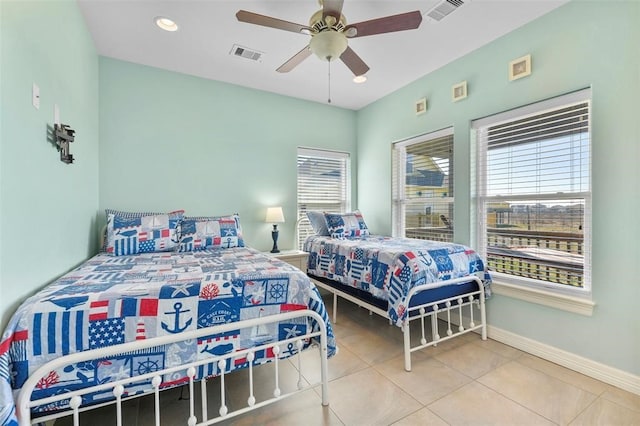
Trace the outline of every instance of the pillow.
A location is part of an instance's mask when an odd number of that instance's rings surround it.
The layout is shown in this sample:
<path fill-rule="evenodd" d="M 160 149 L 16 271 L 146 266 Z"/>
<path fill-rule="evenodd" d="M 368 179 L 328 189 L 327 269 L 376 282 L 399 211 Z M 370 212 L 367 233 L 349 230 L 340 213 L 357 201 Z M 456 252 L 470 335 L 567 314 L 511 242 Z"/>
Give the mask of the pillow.
<path fill-rule="evenodd" d="M 193 251 L 215 248 L 223 248 L 244 247 L 244 243 L 238 214 L 234 215 L 215 217 L 184 217 L 180 224 L 179 234 L 180 240 L 178 251 L 182 252 Z"/>
<path fill-rule="evenodd" d="M 178 242 L 177 228 L 184 214 L 182 210 L 169 213 L 142 213 L 122 212 L 111 210 L 106 210 L 107 216 L 107 243 L 106 252 L 114 256 L 128 255 L 140 253 L 170 251 L 176 249 Z"/>
<path fill-rule="evenodd" d="M 310 222 L 315 234 L 322 236 L 328 236 L 330 235 L 328 230 L 327 225 L 326 219 L 324 213 L 319 211 L 309 211 L 306 213 Z"/>
<path fill-rule="evenodd" d="M 108 220 L 110 214 L 112 214 L 133 219 L 138 218 L 143 216 L 156 215 L 161 215 L 165 213 L 143 212 L 125 212 L 112 209 L 105 209 L 106 216 Z M 101 251 L 106 252 L 107 251 L 108 239 L 107 230 L 108 232 L 108 226 L 105 226 L 102 240 Z"/>
<path fill-rule="evenodd" d="M 350 237 L 356 237 L 369 235 L 369 231 L 361 213 L 357 210 L 349 213 L 324 213 L 328 228 L 329 235 L 333 238 L 343 239 Z"/>

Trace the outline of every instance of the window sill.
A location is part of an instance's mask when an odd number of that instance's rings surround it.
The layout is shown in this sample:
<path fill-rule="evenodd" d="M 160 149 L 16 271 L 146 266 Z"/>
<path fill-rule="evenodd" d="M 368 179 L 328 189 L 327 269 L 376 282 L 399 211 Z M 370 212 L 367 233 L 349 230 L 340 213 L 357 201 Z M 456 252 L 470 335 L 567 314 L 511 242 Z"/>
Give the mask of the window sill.
<path fill-rule="evenodd" d="M 491 286 L 493 293 L 503 296 L 509 297 L 558 309 L 586 316 L 592 316 L 595 304 L 593 301 L 581 298 L 568 296 L 542 290 L 523 287 L 502 282 L 502 283 L 494 281 Z"/>

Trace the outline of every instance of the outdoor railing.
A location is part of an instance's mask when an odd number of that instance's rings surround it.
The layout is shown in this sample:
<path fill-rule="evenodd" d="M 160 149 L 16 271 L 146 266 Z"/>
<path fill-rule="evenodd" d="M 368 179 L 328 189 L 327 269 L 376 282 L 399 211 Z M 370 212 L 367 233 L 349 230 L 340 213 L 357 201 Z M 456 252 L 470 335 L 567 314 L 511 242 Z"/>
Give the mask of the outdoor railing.
<path fill-rule="evenodd" d="M 493 271 L 560 284 L 579 287 L 583 286 L 584 255 L 583 248 L 584 239 L 582 233 L 557 232 L 502 228 L 488 228 L 487 233 L 487 260 L 489 268 Z"/>
<path fill-rule="evenodd" d="M 487 228 L 487 247 L 486 260 L 490 270 L 526 278 L 537 279 L 553 283 L 581 287 L 583 283 L 584 257 L 584 239 L 582 233 L 538 231 L 508 228 Z M 406 228 L 405 235 L 409 238 L 427 239 L 437 241 L 452 241 L 452 230 L 445 228 Z"/>
<path fill-rule="evenodd" d="M 407 238 L 411 238 L 427 240 L 446 242 L 452 242 L 453 234 L 453 230 L 446 227 L 434 227 L 422 228 L 419 227 L 415 228 L 405 228 L 405 234 Z"/>
<path fill-rule="evenodd" d="M 579 254 L 583 254 L 583 233 L 577 233 L 541 231 L 507 228 L 487 228 L 487 240 L 488 246 L 528 247 L 534 246 L 540 248 L 550 249 L 568 253 Z"/>

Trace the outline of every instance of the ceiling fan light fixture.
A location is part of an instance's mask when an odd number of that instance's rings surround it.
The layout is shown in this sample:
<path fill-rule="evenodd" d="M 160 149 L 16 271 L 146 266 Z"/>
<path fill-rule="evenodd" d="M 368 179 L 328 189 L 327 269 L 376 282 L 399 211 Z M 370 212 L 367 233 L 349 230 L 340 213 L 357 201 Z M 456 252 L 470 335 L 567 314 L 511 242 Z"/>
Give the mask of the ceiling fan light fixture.
<path fill-rule="evenodd" d="M 353 78 L 353 82 L 359 84 L 363 83 L 367 81 L 367 76 L 365 75 L 358 75 Z"/>
<path fill-rule="evenodd" d="M 160 16 L 159 16 L 154 19 L 157 26 L 162 29 L 166 31 L 173 32 L 178 30 L 178 25 L 172 20 L 166 17 Z"/>
<path fill-rule="evenodd" d="M 324 31 L 314 35 L 309 43 L 309 47 L 312 52 L 322 60 L 332 61 L 339 57 L 347 48 L 347 44 L 348 44 L 346 36 L 340 32 L 330 30 L 328 31 Z"/>

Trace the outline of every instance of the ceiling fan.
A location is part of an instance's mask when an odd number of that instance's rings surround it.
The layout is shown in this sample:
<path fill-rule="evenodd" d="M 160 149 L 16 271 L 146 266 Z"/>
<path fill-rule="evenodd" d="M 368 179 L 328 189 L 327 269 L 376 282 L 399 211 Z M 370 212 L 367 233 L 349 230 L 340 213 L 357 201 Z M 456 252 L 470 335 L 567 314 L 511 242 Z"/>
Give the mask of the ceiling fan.
<path fill-rule="evenodd" d="M 313 53 L 323 60 L 332 61 L 339 57 L 356 76 L 362 76 L 369 70 L 369 66 L 348 46 L 348 39 L 373 35 L 414 29 L 418 28 L 422 20 L 422 15 L 420 11 L 415 11 L 374 19 L 353 24 L 348 24 L 342 12 L 344 0 L 318 0 L 322 8 L 312 15 L 308 26 L 287 21 L 243 10 L 238 11 L 236 15 L 237 19 L 242 22 L 298 33 L 306 34 L 312 36 L 309 44 L 279 67 L 277 71 L 283 73 L 289 72 Z"/>

